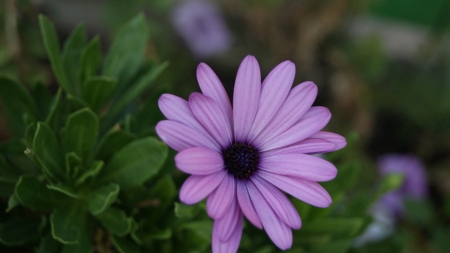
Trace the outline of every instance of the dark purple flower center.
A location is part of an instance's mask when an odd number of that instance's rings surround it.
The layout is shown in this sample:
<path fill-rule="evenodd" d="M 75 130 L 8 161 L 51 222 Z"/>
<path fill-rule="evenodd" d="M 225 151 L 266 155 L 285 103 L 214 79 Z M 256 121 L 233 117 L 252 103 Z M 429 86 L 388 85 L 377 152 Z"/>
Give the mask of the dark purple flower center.
<path fill-rule="evenodd" d="M 223 156 L 226 170 L 236 178 L 241 179 L 249 179 L 252 174 L 257 170 L 259 162 L 257 149 L 250 145 L 245 143 L 234 143 L 222 151 Z"/>

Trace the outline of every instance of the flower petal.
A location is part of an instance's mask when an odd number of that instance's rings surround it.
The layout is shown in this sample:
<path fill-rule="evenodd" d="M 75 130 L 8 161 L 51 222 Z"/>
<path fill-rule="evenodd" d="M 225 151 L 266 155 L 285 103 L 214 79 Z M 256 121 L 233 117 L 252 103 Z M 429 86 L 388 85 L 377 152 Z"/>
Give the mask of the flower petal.
<path fill-rule="evenodd" d="M 214 253 L 233 253 L 237 252 L 240 242 L 242 234 L 243 226 L 243 217 L 242 213 L 238 208 L 234 208 L 234 210 L 230 208 L 225 216 L 220 219 L 215 220 L 213 228 L 212 237 L 212 248 Z M 238 205 L 236 204 L 233 206 L 238 207 Z"/>
<path fill-rule="evenodd" d="M 345 138 L 340 135 L 334 133 L 323 131 L 319 131 L 319 132 L 311 136 L 310 138 L 314 138 L 323 139 L 334 143 L 337 146 L 333 149 L 326 152 L 329 152 L 335 151 L 341 149 L 346 146 L 347 143 Z"/>
<path fill-rule="evenodd" d="M 252 181 L 257 187 L 266 200 L 272 208 L 276 214 L 285 224 L 294 229 L 299 229 L 301 226 L 301 220 L 299 215 L 296 209 L 287 197 L 278 189 L 260 177 L 256 176 L 252 177 Z"/>
<path fill-rule="evenodd" d="M 270 122 L 252 142 L 255 146 L 259 146 L 266 141 L 271 139 L 279 135 L 288 129 L 298 121 L 310 108 L 314 101 L 317 95 L 317 86 L 312 82 L 303 82 L 292 89 L 281 107 Z"/>
<path fill-rule="evenodd" d="M 264 152 L 260 153 L 262 157 L 271 156 L 279 154 L 309 154 L 329 152 L 331 150 L 335 149 L 336 144 L 326 140 L 322 139 L 315 139 L 309 138 L 304 140 L 286 147 L 282 147 L 277 149 Z"/>
<path fill-rule="evenodd" d="M 237 186 L 236 189 L 237 197 L 240 207 L 242 211 L 247 218 L 252 224 L 260 229 L 262 229 L 262 225 L 260 220 L 251 201 L 247 188 L 244 182 L 242 181 L 238 181 L 236 182 Z"/>
<path fill-rule="evenodd" d="M 291 88 L 295 75 L 295 65 L 289 61 L 284 61 L 274 68 L 268 75 L 262 83 L 260 100 L 258 110 L 247 139 L 250 143 L 272 119 L 278 111 L 284 102 Z"/>
<path fill-rule="evenodd" d="M 251 197 L 253 203 L 265 230 L 270 238 L 279 249 L 286 250 L 292 246 L 292 231 L 275 213 L 264 197 L 254 184 L 250 181 L 246 181 L 247 188 Z"/>
<path fill-rule="evenodd" d="M 220 184 L 227 173 L 224 169 L 220 171 L 206 176 L 193 175 L 187 178 L 183 184 L 180 190 L 179 197 L 182 202 L 186 204 L 193 204 L 197 203 L 209 195 L 213 191 L 217 188 L 219 184 Z"/>
<path fill-rule="evenodd" d="M 222 155 L 210 149 L 201 147 L 193 147 L 182 151 L 175 156 L 175 161 L 177 168 L 184 172 L 189 174 L 200 175 L 206 175 L 214 173 L 223 169 L 224 165 Z"/>
<path fill-rule="evenodd" d="M 263 144 L 259 147 L 260 151 L 265 151 L 274 149 L 290 145 L 303 140 L 307 138 L 316 133 L 326 126 L 329 121 L 331 117 L 331 113 L 327 108 L 323 107 L 312 107 L 300 120 L 300 121 L 284 132 L 272 139 Z"/>
<path fill-rule="evenodd" d="M 226 115 L 230 125 L 234 125 L 232 123 L 233 114 L 231 104 L 227 93 L 218 77 L 210 67 L 204 63 L 200 63 L 197 68 L 197 79 L 201 90 L 203 94 L 211 98 L 218 104 L 224 115 Z"/>
<path fill-rule="evenodd" d="M 307 180 L 314 181 L 328 181 L 336 177 L 337 171 L 336 167 L 331 163 L 325 160 L 311 155 L 301 154 L 283 154 L 285 153 L 271 156 L 262 157 L 260 164 L 260 170 L 262 170 L 277 174 L 289 176 L 299 177 Z"/>
<path fill-rule="evenodd" d="M 236 186 L 234 177 L 230 175 L 226 175 L 221 183 L 209 196 L 207 200 L 207 209 L 208 215 L 214 219 L 221 218 L 225 213 L 229 207 L 231 203 L 235 198 L 235 190 Z"/>
<path fill-rule="evenodd" d="M 163 94 L 158 101 L 159 108 L 166 118 L 172 121 L 176 121 L 192 128 L 203 134 L 207 132 L 201 124 L 197 120 L 193 114 L 189 106 L 188 102 L 181 98 L 170 94 Z"/>
<path fill-rule="evenodd" d="M 286 176 L 275 174 L 261 170 L 259 170 L 256 175 L 261 177 L 287 193 L 311 205 L 319 207 L 327 207 L 331 204 L 332 200 L 330 196 L 326 190 L 320 185 L 318 183 L 290 176 Z"/>
<path fill-rule="evenodd" d="M 257 112 L 260 98 L 261 84 L 260 67 L 255 57 L 249 55 L 244 59 L 239 67 L 235 83 L 233 98 L 233 112 L 234 130 L 235 140 L 239 142 L 244 142 L 246 139 Z"/>
<path fill-rule="evenodd" d="M 192 93 L 189 98 L 189 104 L 191 109 L 193 113 L 197 119 L 214 138 L 224 148 L 229 146 L 233 140 L 232 129 L 230 124 L 226 117 L 218 106 L 213 99 L 200 93 Z"/>
<path fill-rule="evenodd" d="M 155 129 L 158 135 L 166 144 L 172 148 L 177 151 L 181 151 L 188 148 L 195 147 L 204 147 L 209 148 L 216 151 L 221 152 L 221 148 L 219 144 L 213 140 L 212 136 L 206 136 L 191 128 L 181 123 L 175 121 L 167 120 L 163 120 L 157 124 Z"/>

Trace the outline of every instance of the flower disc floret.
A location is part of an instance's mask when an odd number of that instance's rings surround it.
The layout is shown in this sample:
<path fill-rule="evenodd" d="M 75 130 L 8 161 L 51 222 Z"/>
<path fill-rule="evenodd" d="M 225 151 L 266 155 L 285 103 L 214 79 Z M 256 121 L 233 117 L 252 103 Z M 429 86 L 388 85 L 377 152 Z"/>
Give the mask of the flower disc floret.
<path fill-rule="evenodd" d="M 248 144 L 244 143 L 234 143 L 222 152 L 226 171 L 238 179 L 249 179 L 252 174 L 257 170 L 258 166 L 258 151 L 252 146 Z"/>

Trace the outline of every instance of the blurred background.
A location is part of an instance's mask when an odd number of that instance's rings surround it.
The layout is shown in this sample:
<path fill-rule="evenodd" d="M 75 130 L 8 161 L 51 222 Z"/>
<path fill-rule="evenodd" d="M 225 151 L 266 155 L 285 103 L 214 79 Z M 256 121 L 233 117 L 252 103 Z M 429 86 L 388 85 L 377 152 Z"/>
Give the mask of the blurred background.
<path fill-rule="evenodd" d="M 360 192 L 371 192 L 384 174 L 403 174 L 403 181 L 398 189 L 385 195 L 376 203 L 362 210 L 370 219 L 359 237 L 355 239 L 349 252 L 450 252 L 450 27 L 450 0 L 322 0 L 237 0 L 217 1 L 195 0 L 1 0 L 0 5 L 0 73 L 13 77 L 30 87 L 40 81 L 55 91 L 56 83 L 43 46 L 37 17 L 40 12 L 46 15 L 55 23 L 61 41 L 65 40 L 76 25 L 83 21 L 91 38 L 100 33 L 101 50 L 106 51 L 114 35 L 123 24 L 138 13 L 144 13 L 150 28 L 150 41 L 147 46 L 146 58 L 154 62 L 170 61 L 170 67 L 158 78 L 160 92 L 171 92 L 185 98 L 192 92 L 199 90 L 194 73 L 199 62 L 206 62 L 217 74 L 231 95 L 238 65 L 246 55 L 251 54 L 258 59 L 263 77 L 281 61 L 290 60 L 296 64 L 295 85 L 307 80 L 315 82 L 320 89 L 315 105 L 330 107 L 333 117 L 326 129 L 347 136 L 349 144 L 339 155 L 339 160 L 353 163 L 352 168 L 358 171 L 356 178 L 338 181 L 345 187 L 347 183 L 354 185 L 353 190 L 344 197 L 349 200 L 346 210 L 357 200 Z M 8 140 L 11 136 L 7 129 L 4 114 L 0 104 L 0 140 Z"/>

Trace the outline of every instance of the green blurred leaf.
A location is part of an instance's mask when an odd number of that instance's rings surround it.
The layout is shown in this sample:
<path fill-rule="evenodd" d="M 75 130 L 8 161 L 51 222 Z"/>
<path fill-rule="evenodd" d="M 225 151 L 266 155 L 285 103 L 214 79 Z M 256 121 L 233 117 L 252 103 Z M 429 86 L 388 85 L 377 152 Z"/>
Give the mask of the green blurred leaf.
<path fill-rule="evenodd" d="M 79 198 L 78 194 L 74 188 L 72 186 L 68 185 L 64 185 L 59 183 L 60 184 L 52 185 L 47 185 L 47 188 L 61 193 L 72 198 Z"/>
<path fill-rule="evenodd" d="M 74 152 L 83 158 L 87 158 L 92 149 L 96 142 L 98 134 L 99 120 L 94 112 L 92 112 L 89 108 L 85 108 L 71 114 L 68 118 L 65 130 L 65 137 L 69 150 Z"/>
<path fill-rule="evenodd" d="M 354 239 L 342 239 L 338 240 L 332 241 L 331 242 L 324 244 L 322 244 L 315 246 L 309 251 L 307 252 L 314 253 L 326 253 L 330 252 L 337 253 L 346 253 L 350 247 L 353 240 Z"/>
<path fill-rule="evenodd" d="M 329 218 L 320 219 L 316 220 L 312 220 L 304 224 L 300 232 L 308 234 L 313 233 L 329 233 L 338 234 L 347 237 L 354 237 L 360 233 L 365 224 L 364 218 L 333 218 L 329 217 Z"/>
<path fill-rule="evenodd" d="M 141 251 L 138 245 L 136 244 L 130 239 L 126 237 L 122 237 L 114 236 L 114 234 L 111 238 L 113 243 L 117 250 L 121 253 L 137 253 L 141 252 Z"/>
<path fill-rule="evenodd" d="M 82 173 L 78 178 L 75 184 L 75 186 L 78 186 L 82 184 L 88 179 L 92 177 L 92 178 L 94 177 L 100 172 L 104 165 L 104 162 L 102 161 L 96 161 L 98 160 L 94 161 L 88 169 L 83 172 Z"/>
<path fill-rule="evenodd" d="M 0 225 L 0 242 L 6 245 L 11 246 L 21 245 L 26 243 L 32 241 L 38 240 L 39 236 L 38 232 L 42 222 L 41 218 L 35 217 L 16 217 L 3 221 Z"/>
<path fill-rule="evenodd" d="M 98 177 L 98 184 L 109 182 L 115 182 L 122 188 L 127 188 L 140 185 L 157 173 L 163 164 L 167 156 L 168 149 L 165 144 L 152 137 L 148 137 L 146 138 L 137 140 L 130 143 L 116 153 L 111 160 L 101 172 Z"/>
<path fill-rule="evenodd" d="M 70 152 L 66 154 L 65 158 L 66 170 L 66 174 L 67 178 L 70 178 L 75 167 L 81 165 L 82 163 L 82 159 L 74 152 Z"/>
<path fill-rule="evenodd" d="M 170 63 L 166 62 L 156 67 L 154 67 L 143 76 L 130 88 L 122 95 L 120 95 L 119 99 L 114 103 L 110 111 L 110 115 L 115 116 L 121 112 L 124 108 L 140 95 L 146 92 L 150 88 L 151 88 L 154 83 L 154 81 L 169 64 Z"/>
<path fill-rule="evenodd" d="M 58 37 L 56 31 L 52 22 L 48 18 L 41 14 L 39 16 L 39 20 L 41 32 L 43 39 L 44 45 L 48 55 L 54 73 L 59 84 L 62 88 L 68 92 L 75 92 L 71 88 L 68 79 L 67 75 L 64 68 L 62 60 L 60 56 L 60 45 Z"/>
<path fill-rule="evenodd" d="M 107 77 L 95 76 L 86 80 L 83 85 L 83 96 L 86 101 L 90 106 L 93 111 L 98 112 L 102 107 L 107 100 L 114 89 L 116 85 L 116 79 L 111 78 Z"/>
<path fill-rule="evenodd" d="M 35 86 L 34 87 L 33 94 L 36 101 L 37 107 L 39 110 L 41 116 L 40 118 L 44 119 L 49 113 L 52 103 L 52 95 L 47 88 L 41 82 L 37 82 Z"/>
<path fill-rule="evenodd" d="M 8 183 L 6 183 L 0 182 L 0 196 L 7 197 L 14 193 L 14 184 Z"/>
<path fill-rule="evenodd" d="M 119 92 L 123 92 L 122 86 L 129 85 L 130 79 L 136 74 L 143 60 L 149 35 L 145 17 L 141 14 L 131 20 L 121 28 L 121 29 L 116 35 L 104 60 L 103 75 L 112 77 L 116 77 L 119 81 Z"/>
<path fill-rule="evenodd" d="M 15 194 L 20 201 L 23 205 L 34 210 L 42 211 L 51 210 L 56 207 L 66 202 L 67 198 L 63 195 L 57 192 L 49 190 L 43 182 L 39 181 L 36 177 L 29 175 L 22 175 L 16 185 L 15 190 Z"/>
<path fill-rule="evenodd" d="M 89 104 L 79 97 L 69 94 L 67 94 L 67 100 L 70 107 L 70 111 L 75 111 L 83 109 L 89 107 Z"/>
<path fill-rule="evenodd" d="M 60 242 L 64 244 L 75 244 L 79 243 L 81 234 L 86 217 L 85 209 L 83 207 L 83 203 L 79 202 L 72 202 L 71 204 L 62 206 L 54 210 L 50 217 L 51 226 L 52 232 L 53 237 Z"/>
<path fill-rule="evenodd" d="M 15 194 L 12 194 L 9 199 L 8 202 L 8 206 L 6 210 L 5 211 L 5 212 L 9 212 L 15 207 L 21 204 L 20 200 L 18 198 Z"/>
<path fill-rule="evenodd" d="M 61 244 L 52 237 L 51 233 L 47 233 L 49 234 L 44 235 L 41 240 L 39 246 L 37 250 L 37 253 L 55 253 L 60 252 Z"/>
<path fill-rule="evenodd" d="M 96 217 L 103 225 L 106 228 L 113 234 L 122 237 L 131 232 L 132 226 L 132 220 L 127 217 L 124 211 L 114 207 L 110 207 L 103 212 L 97 215 L 96 216 Z"/>
<path fill-rule="evenodd" d="M 62 125 L 63 120 L 61 117 L 61 111 L 63 110 L 62 97 L 62 90 L 60 87 L 53 101 L 48 115 L 45 122 L 54 130 L 59 130 Z"/>
<path fill-rule="evenodd" d="M 113 203 L 114 203 L 117 198 L 120 188 L 117 184 L 111 183 L 107 184 L 109 185 L 105 185 L 92 190 L 88 193 L 88 205 L 90 212 L 94 215 L 99 215 Z"/>
<path fill-rule="evenodd" d="M 34 100 L 27 90 L 20 83 L 9 78 L 5 76 L 0 76 L 0 97 L 3 106 L 6 110 L 6 114 L 8 119 L 9 127 L 13 134 L 17 136 L 24 136 L 27 125 L 25 123 L 23 119 L 23 114 L 27 113 L 33 117 L 33 119 L 37 119 L 39 114 L 37 108 L 37 106 Z"/>
<path fill-rule="evenodd" d="M 125 146 L 136 139 L 133 135 L 124 131 L 120 130 L 113 129 L 107 133 L 103 138 L 98 146 L 96 154 L 96 158 L 107 162 L 116 152 L 120 150 Z"/>
<path fill-rule="evenodd" d="M 404 179 L 404 175 L 402 174 L 388 174 L 383 177 L 380 182 L 374 194 L 373 201 L 374 201 L 378 200 L 381 196 L 387 193 L 396 189 L 402 185 Z"/>
<path fill-rule="evenodd" d="M 80 83 L 78 72 L 79 72 L 79 68 L 81 55 L 87 40 L 86 30 L 84 24 L 79 24 L 72 32 L 69 37 L 65 42 L 62 54 L 62 60 L 64 67 L 65 72 L 67 73 L 67 77 L 72 89 L 75 93 L 75 94 L 79 94 L 80 90 L 79 82 Z"/>
<path fill-rule="evenodd" d="M 406 212 L 406 216 L 414 222 L 423 226 L 429 224 L 434 220 L 435 212 L 435 211 L 432 206 L 428 201 L 424 201 L 416 200 L 410 198 L 406 198 L 404 201 L 404 205 Z"/>
<path fill-rule="evenodd" d="M 17 181 L 19 177 L 19 175 L 18 171 L 14 169 L 12 165 L 6 160 L 4 156 L 0 154 L 0 182 L 15 184 Z"/>
<path fill-rule="evenodd" d="M 38 160 L 43 167 L 44 171 L 53 177 L 58 178 L 65 178 L 65 167 L 64 156 L 61 150 L 61 148 L 55 135 L 48 125 L 42 122 L 38 123 L 33 143 L 33 150 Z"/>
<path fill-rule="evenodd" d="M 80 63 L 79 72 L 79 77 L 82 83 L 84 83 L 88 78 L 97 74 L 97 72 L 101 58 L 100 44 L 99 37 L 97 36 L 89 42 L 89 43 L 83 50 L 83 51 Z"/>
<path fill-rule="evenodd" d="M 158 201 L 158 204 L 150 207 L 149 211 L 151 215 L 150 220 L 152 223 L 156 223 L 160 218 L 167 215 L 168 206 L 172 205 L 173 201 L 176 197 L 178 193 L 174 182 L 171 175 L 166 175 L 157 181 L 151 188 L 149 195 L 150 199 Z M 169 211 L 172 212 L 172 210 Z"/>
<path fill-rule="evenodd" d="M 80 232 L 80 235 L 79 240 L 77 244 L 67 244 L 63 245 L 63 249 L 62 249 L 61 253 L 89 253 L 93 252 L 94 247 L 93 244 L 93 230 L 92 226 L 94 221 L 88 217 L 84 217 L 86 218 L 81 220 L 78 228 Z"/>
<path fill-rule="evenodd" d="M 177 202 L 175 202 L 175 213 L 176 217 L 180 218 L 184 218 L 189 219 L 193 217 L 198 209 L 197 206 L 191 205 L 187 205 Z"/>

